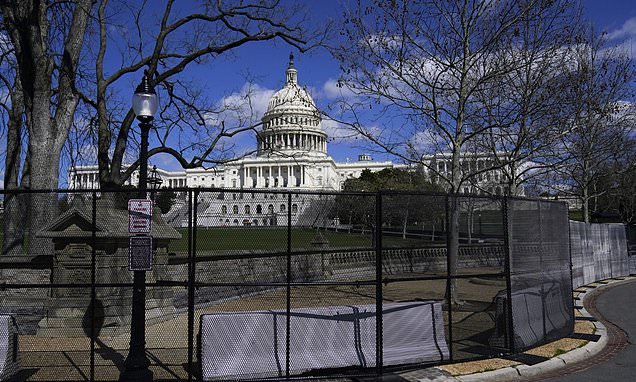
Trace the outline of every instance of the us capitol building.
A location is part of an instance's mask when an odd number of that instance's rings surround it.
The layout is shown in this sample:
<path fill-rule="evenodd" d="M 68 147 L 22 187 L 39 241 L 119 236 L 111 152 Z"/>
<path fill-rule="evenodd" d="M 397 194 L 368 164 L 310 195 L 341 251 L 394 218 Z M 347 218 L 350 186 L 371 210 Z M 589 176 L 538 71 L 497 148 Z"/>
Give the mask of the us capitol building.
<path fill-rule="evenodd" d="M 287 220 L 286 202 L 280 194 L 261 192 L 268 189 L 280 191 L 294 190 L 301 191 L 340 191 L 346 179 L 359 177 L 363 170 L 378 171 L 386 168 L 405 167 L 388 161 L 373 161 L 368 154 L 360 154 L 357 162 L 337 163 L 328 154 L 328 138 L 321 126 L 321 115 L 312 98 L 305 89 L 298 84 L 297 72 L 292 55 L 287 69 L 285 86 L 273 95 L 262 118 L 262 129 L 257 135 L 257 149 L 255 155 L 212 168 L 199 168 L 182 171 L 169 171 L 157 168 L 156 173 L 166 188 L 193 187 L 227 189 L 226 192 L 200 193 L 205 207 L 199 215 L 199 225 L 211 226 L 264 225 L 285 225 Z M 69 189 L 98 189 L 99 185 L 97 165 L 72 167 L 69 172 Z M 294 225 L 301 220 L 312 220 L 310 209 L 319 214 L 320 207 L 315 206 L 318 196 L 304 195 L 300 198 L 296 194 L 292 206 L 292 218 Z M 179 220 L 180 201 L 166 216 L 169 220 Z M 126 184 L 137 184 L 138 175 L 136 171 Z M 471 161 L 486 159 L 472 157 Z M 493 174 L 493 181 L 500 175 Z M 248 191 L 259 189 L 253 194 Z"/>

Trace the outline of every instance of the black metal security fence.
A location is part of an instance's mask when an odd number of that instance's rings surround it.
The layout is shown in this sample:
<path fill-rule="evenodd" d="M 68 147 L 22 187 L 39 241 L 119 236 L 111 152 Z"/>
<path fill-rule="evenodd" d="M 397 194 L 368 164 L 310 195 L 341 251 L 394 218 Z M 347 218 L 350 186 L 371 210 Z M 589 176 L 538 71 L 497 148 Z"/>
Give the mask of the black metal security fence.
<path fill-rule="evenodd" d="M 478 196 L 388 192 L 368 193 L 313 193 L 275 190 L 183 189 L 148 192 L 155 202 L 149 235 L 152 239 L 152 268 L 146 272 L 145 317 L 145 352 L 154 380 L 250 380 L 372 375 L 389 369 L 463 361 L 510 354 L 568 335 L 574 330 L 567 211 L 565 204 L 540 200 Z M 118 380 L 127 367 L 131 327 L 131 311 L 134 301 L 130 253 L 135 252 L 134 265 L 143 264 L 144 251 L 130 247 L 132 231 L 143 229 L 143 216 L 128 210 L 128 202 L 137 192 L 70 191 L 4 193 L 0 301 L 0 327 L 0 374 L 22 380 Z"/>

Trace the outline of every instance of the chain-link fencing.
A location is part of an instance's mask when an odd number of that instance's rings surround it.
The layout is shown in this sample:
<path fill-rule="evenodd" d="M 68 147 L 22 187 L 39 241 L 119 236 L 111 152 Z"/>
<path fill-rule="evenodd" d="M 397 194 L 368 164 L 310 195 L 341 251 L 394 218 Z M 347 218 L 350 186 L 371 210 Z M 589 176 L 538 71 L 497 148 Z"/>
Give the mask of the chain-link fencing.
<path fill-rule="evenodd" d="M 249 380 L 374 375 L 390 369 L 473 360 L 508 354 L 570 334 L 573 328 L 569 242 L 566 206 L 560 203 L 514 198 L 396 192 L 322 193 L 284 190 L 182 189 L 160 189 L 140 194 L 134 190 L 110 191 L 4 192 L 0 303 L 0 312 L 7 317 L 5 375 L 13 374 L 18 380 L 118 380 L 147 369 L 155 380 Z M 153 199 L 153 209 L 142 199 Z M 42 212 L 46 218 L 33 219 Z"/>

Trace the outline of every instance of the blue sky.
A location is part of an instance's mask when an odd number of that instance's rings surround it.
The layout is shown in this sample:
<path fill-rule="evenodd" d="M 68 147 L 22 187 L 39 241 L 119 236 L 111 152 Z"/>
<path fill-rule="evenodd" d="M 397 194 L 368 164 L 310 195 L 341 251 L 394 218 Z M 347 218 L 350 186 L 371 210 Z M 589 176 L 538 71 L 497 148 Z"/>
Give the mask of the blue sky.
<path fill-rule="evenodd" d="M 246 73 L 253 77 L 260 90 L 259 94 L 264 98 L 263 105 L 273 91 L 280 89 L 284 83 L 284 74 L 291 48 L 283 44 L 266 42 L 246 46 L 236 50 L 230 60 L 215 60 L 213 67 L 203 68 L 196 76 L 207 82 L 210 96 L 220 101 L 232 93 L 236 97 L 246 82 Z M 599 30 L 606 31 L 613 44 L 626 44 L 636 53 L 636 0 L 583 0 L 584 16 L 593 22 Z M 299 82 L 308 87 L 319 108 L 325 108 L 334 97 L 334 81 L 339 75 L 338 63 L 323 50 L 314 50 L 303 54 L 295 52 L 295 61 L 299 74 Z M 326 0 L 324 1 L 305 1 L 311 10 L 313 22 L 323 23 L 330 18 L 338 20 L 342 13 L 342 0 Z M 368 150 L 361 141 L 337 139 L 329 144 L 329 153 L 337 161 L 355 160 L 358 154 Z M 162 167 L 169 169 L 179 169 L 179 164 L 167 157 L 155 157 L 151 161 Z M 254 143 L 251 136 L 244 136 L 239 142 L 248 146 Z M 391 159 L 375 152 L 374 159 Z"/>

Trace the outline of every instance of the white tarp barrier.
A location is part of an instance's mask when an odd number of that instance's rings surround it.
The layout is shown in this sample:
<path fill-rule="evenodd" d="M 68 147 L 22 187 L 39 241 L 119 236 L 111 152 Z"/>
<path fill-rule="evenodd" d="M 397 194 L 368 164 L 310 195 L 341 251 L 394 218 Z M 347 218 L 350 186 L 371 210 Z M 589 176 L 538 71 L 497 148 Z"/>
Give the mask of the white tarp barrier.
<path fill-rule="evenodd" d="M 581 222 L 570 221 L 570 236 L 572 263 L 573 286 L 574 288 L 607 278 L 625 276 L 629 275 L 629 260 L 627 250 L 627 241 L 624 224 L 588 224 Z"/>
<path fill-rule="evenodd" d="M 278 377 L 285 375 L 287 346 L 286 311 L 271 311 L 234 312 L 206 314 L 201 316 L 201 366 L 203 380 Z M 290 375 L 296 375 L 315 369 L 353 367 L 373 367 L 376 363 L 376 322 L 375 305 L 341 306 L 292 309 L 290 317 Z M 444 334 L 444 324 L 441 302 L 419 302 L 384 304 L 383 309 L 383 365 L 393 365 L 445 360 L 450 356 Z"/>

